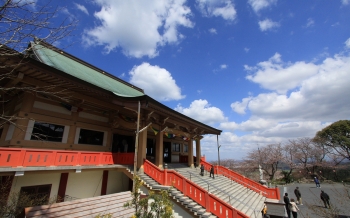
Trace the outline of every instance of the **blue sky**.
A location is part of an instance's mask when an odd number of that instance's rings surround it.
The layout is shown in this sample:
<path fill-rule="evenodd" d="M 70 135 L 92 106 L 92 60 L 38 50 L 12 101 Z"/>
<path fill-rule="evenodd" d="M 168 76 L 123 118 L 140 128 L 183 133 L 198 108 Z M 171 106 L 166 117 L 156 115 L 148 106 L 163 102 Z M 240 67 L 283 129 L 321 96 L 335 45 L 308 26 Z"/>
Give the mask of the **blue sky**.
<path fill-rule="evenodd" d="M 221 158 L 243 159 L 250 149 L 268 144 L 277 143 L 286 143 L 290 139 L 301 137 L 313 137 L 316 132 L 333 122 L 342 119 L 350 119 L 350 0 L 322 0 L 294 1 L 270 0 L 198 0 L 194 1 L 178 0 L 104 0 L 80 1 L 59 1 L 65 9 L 59 16 L 76 17 L 80 22 L 73 36 L 58 42 L 57 46 L 78 57 L 124 80 L 144 89 L 145 93 L 177 111 L 223 131 L 219 139 Z M 202 141 L 202 154 L 206 154 L 207 160 L 217 160 L 216 136 L 206 136 Z"/>

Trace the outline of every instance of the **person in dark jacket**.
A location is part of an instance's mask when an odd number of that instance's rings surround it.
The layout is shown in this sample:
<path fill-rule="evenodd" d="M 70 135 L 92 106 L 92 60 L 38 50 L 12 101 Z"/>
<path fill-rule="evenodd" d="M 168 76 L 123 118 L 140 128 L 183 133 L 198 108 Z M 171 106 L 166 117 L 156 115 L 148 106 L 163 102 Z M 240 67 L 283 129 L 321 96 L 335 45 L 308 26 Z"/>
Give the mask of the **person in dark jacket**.
<path fill-rule="evenodd" d="M 285 193 L 284 199 L 285 207 L 287 214 L 288 218 L 292 217 L 291 216 L 291 213 L 289 208 L 290 202 L 288 195 L 288 193 Z"/>
<path fill-rule="evenodd" d="M 214 176 L 214 168 L 215 167 L 211 166 L 210 173 L 210 178 L 212 174 L 213 175 L 213 179 L 215 179 Z"/>
<path fill-rule="evenodd" d="M 330 207 L 330 201 L 329 203 L 330 198 L 329 195 L 322 190 L 320 196 L 320 197 L 323 202 L 325 206 L 326 209 L 327 207 L 327 205 L 329 209 Z"/>
<path fill-rule="evenodd" d="M 299 188 L 300 187 L 296 187 L 296 190 L 295 188 L 294 193 L 297 199 L 297 202 L 296 203 L 300 205 L 303 205 L 302 202 L 301 194 Z"/>
<path fill-rule="evenodd" d="M 317 177 L 314 177 L 314 181 L 316 185 L 316 188 L 321 188 L 320 185 L 320 183 Z"/>
<path fill-rule="evenodd" d="M 204 176 L 204 165 L 202 164 L 200 168 L 201 172 L 201 176 Z"/>

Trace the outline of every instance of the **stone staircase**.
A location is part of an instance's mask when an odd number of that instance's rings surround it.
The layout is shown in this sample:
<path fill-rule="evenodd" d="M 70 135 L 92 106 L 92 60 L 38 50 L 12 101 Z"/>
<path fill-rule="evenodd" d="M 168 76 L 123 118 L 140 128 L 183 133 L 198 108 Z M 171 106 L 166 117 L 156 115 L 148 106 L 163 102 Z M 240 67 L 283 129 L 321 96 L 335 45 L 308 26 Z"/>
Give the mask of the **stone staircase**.
<path fill-rule="evenodd" d="M 173 188 L 170 186 L 165 186 L 161 185 L 157 182 L 147 175 L 143 173 L 139 173 L 141 174 L 138 174 L 141 179 L 149 189 L 154 190 L 169 190 L 170 192 L 170 197 L 172 197 L 174 201 L 175 201 L 180 204 L 185 208 L 187 209 L 189 213 L 192 213 L 194 217 L 207 218 L 214 218 L 218 217 L 214 215 L 209 212 L 206 212 L 205 208 L 204 208 L 191 199 L 187 197 L 181 192 L 175 188 Z M 182 216 L 178 215 L 175 210 L 174 213 L 174 217 L 177 218 L 182 218 Z M 132 172 L 130 168 L 126 170 L 128 171 L 132 174 L 133 174 L 133 170 Z"/>
<path fill-rule="evenodd" d="M 261 217 L 261 211 L 263 207 L 266 197 L 259 194 L 228 178 L 221 175 L 219 176 L 215 175 L 215 179 L 209 177 L 209 173 L 206 171 L 204 176 L 200 176 L 200 168 L 190 168 L 185 165 L 181 164 L 168 164 L 168 170 L 172 169 L 176 171 L 185 177 L 218 197 L 231 205 L 238 210 L 250 217 L 255 218 Z"/>

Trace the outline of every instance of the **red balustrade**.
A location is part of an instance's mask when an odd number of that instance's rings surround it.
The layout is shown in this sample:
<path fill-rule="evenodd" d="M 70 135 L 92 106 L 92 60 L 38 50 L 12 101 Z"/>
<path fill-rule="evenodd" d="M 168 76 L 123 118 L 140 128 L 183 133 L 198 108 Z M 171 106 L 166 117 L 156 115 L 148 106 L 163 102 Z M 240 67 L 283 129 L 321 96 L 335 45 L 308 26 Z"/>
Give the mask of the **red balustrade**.
<path fill-rule="evenodd" d="M 215 172 L 216 174 L 223 175 L 246 187 L 268 198 L 281 200 L 280 199 L 280 192 L 279 188 L 269 188 L 244 176 L 225 167 L 221 166 L 214 166 Z M 204 165 L 206 170 L 209 170 L 211 167 L 213 165 L 204 161 L 200 161 L 202 162 L 200 163 Z"/>
<path fill-rule="evenodd" d="M 247 218 L 249 217 L 237 210 L 228 204 L 224 201 L 211 194 L 206 190 L 187 179 L 180 174 L 173 170 L 161 170 L 157 167 L 147 160 L 144 160 L 144 172 L 152 178 L 162 185 L 172 186 L 180 191 L 186 196 L 190 198 L 202 206 L 209 212 L 219 217 L 232 218 Z"/>
<path fill-rule="evenodd" d="M 61 166 L 73 166 L 96 165 L 121 164 L 133 164 L 134 157 L 134 153 L 121 153 L 101 152 L 79 151 L 55 150 L 33 149 L 9 148 L 0 148 L 0 167 L 18 167 Z"/>

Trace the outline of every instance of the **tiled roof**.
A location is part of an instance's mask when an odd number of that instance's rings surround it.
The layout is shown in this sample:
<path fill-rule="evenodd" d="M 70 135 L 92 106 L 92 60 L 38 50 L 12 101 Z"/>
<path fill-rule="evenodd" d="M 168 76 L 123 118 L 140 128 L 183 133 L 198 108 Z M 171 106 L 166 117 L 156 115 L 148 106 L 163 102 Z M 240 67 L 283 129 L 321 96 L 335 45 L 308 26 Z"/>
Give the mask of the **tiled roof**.
<path fill-rule="evenodd" d="M 54 49 L 50 49 L 50 48 L 39 43 L 31 42 L 31 44 L 34 53 L 37 59 L 45 64 L 55 68 L 70 75 L 96 86 L 122 97 L 137 97 L 145 95 L 142 90 L 132 85 L 109 74 L 74 57 L 63 52 L 64 51 L 60 52 Z"/>

